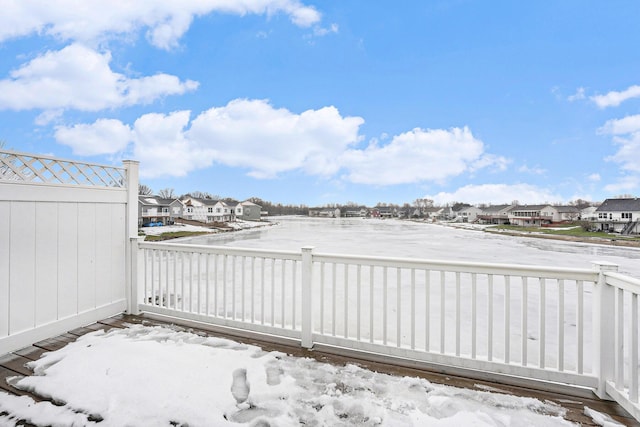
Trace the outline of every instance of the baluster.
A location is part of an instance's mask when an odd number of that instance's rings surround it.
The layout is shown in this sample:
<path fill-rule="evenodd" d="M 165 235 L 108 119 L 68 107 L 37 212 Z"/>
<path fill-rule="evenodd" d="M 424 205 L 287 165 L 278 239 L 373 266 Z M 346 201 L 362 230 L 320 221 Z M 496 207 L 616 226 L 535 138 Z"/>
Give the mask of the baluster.
<path fill-rule="evenodd" d="M 577 281 L 577 361 L 578 373 L 582 374 L 584 370 L 583 362 L 584 358 L 583 351 L 584 353 L 584 286 L 582 281 Z"/>
<path fill-rule="evenodd" d="M 425 270 L 425 351 L 429 352 L 430 348 L 430 316 L 431 312 L 430 305 L 430 295 L 431 291 L 430 280 L 431 270 Z"/>
<path fill-rule="evenodd" d="M 228 279 L 228 255 L 224 254 L 222 259 L 223 263 L 223 278 L 222 282 L 223 296 L 223 317 L 225 320 L 228 316 L 227 303 L 227 286 L 229 282 Z"/>
<path fill-rule="evenodd" d="M 297 285 L 296 281 L 297 267 L 300 262 L 293 260 L 291 261 L 292 265 L 292 329 L 296 329 L 296 320 L 297 304 L 296 293 Z"/>
<path fill-rule="evenodd" d="M 231 273 L 232 275 L 231 286 L 231 296 L 232 300 L 231 309 L 231 316 L 232 320 L 236 320 L 236 294 L 237 280 L 236 265 L 238 261 L 237 256 L 233 255 L 231 258 L 231 265 L 232 269 Z"/>
<path fill-rule="evenodd" d="M 634 292 L 631 295 L 631 318 L 629 347 L 628 345 L 629 353 L 630 373 L 629 396 L 630 401 L 637 405 L 639 401 L 639 386 L 638 363 L 639 363 L 638 356 L 638 347 L 639 343 L 638 330 L 639 321 L 638 312 L 638 294 Z"/>
<path fill-rule="evenodd" d="M 528 286 L 528 278 L 524 276 L 522 278 L 522 286 L 521 329 L 522 340 L 521 345 L 522 346 L 521 350 L 522 352 L 521 359 L 522 366 L 527 366 L 528 352 Z"/>
<path fill-rule="evenodd" d="M 401 310 L 402 312 L 401 303 L 401 269 L 396 267 L 396 286 L 397 294 L 396 298 L 397 318 L 396 341 L 396 346 L 401 348 L 401 337 L 402 339 L 401 330 Z"/>
<path fill-rule="evenodd" d="M 615 365 L 614 369 L 615 373 L 615 382 L 616 388 L 624 388 L 624 310 L 624 293 L 622 289 L 616 288 L 615 291 L 615 312 L 614 325 L 615 334 L 614 357 Z"/>
<path fill-rule="evenodd" d="M 219 316 L 219 312 L 218 307 L 219 303 L 218 286 L 219 282 L 218 277 L 219 270 L 218 267 L 219 261 L 219 257 L 218 253 L 213 255 L 214 259 L 214 308 L 215 306 L 214 314 L 217 318 Z"/>
<path fill-rule="evenodd" d="M 337 284 L 336 263 L 332 261 L 332 336 L 336 337 L 336 323 L 337 319 L 336 314 Z"/>
<path fill-rule="evenodd" d="M 477 354 L 477 273 L 472 273 L 471 283 L 472 289 L 472 302 L 471 317 L 472 323 L 471 327 L 472 341 L 472 348 L 471 355 L 472 359 L 475 359 Z"/>
<path fill-rule="evenodd" d="M 488 332 L 487 340 L 488 350 L 487 356 L 489 361 L 493 361 L 493 328 L 494 324 L 493 320 L 494 308 L 494 288 L 493 283 L 494 275 L 490 274 L 488 277 L 488 318 L 487 322 Z"/>
<path fill-rule="evenodd" d="M 445 271 L 441 271 L 440 274 L 440 353 L 444 354 L 445 350 Z"/>
<path fill-rule="evenodd" d="M 383 326 L 382 324 L 383 330 L 383 344 L 387 346 L 387 340 L 388 324 L 387 320 L 388 306 L 388 270 L 386 265 L 383 268 Z"/>
<path fill-rule="evenodd" d="M 263 256 L 261 259 L 261 277 L 260 281 L 261 285 L 261 290 L 260 313 L 260 322 L 263 326 L 265 323 L 265 298 L 266 300 L 265 291 L 265 268 L 266 260 Z"/>
<path fill-rule="evenodd" d="M 505 337 L 504 346 L 504 362 L 508 365 L 510 362 L 510 300 L 510 276 L 504 276 L 504 286 L 505 290 L 504 299 L 504 333 Z"/>
<path fill-rule="evenodd" d="M 281 283 L 281 299 L 280 303 L 281 307 L 281 325 L 284 329 L 285 325 L 285 308 L 286 304 L 285 293 L 285 288 L 286 266 L 286 260 L 282 260 L 281 265 L 282 270 Z"/>
<path fill-rule="evenodd" d="M 356 323 L 356 339 L 360 342 L 361 334 L 361 266 L 359 263 L 357 266 L 357 277 L 356 281 L 357 285 L 356 294 L 356 318 L 357 316 Z"/>
<path fill-rule="evenodd" d="M 558 360 L 558 364 L 557 366 L 559 371 L 564 371 L 564 349 L 565 345 L 564 341 L 565 333 L 565 326 L 564 328 L 565 320 L 565 291 L 564 280 L 560 279 L 558 282 L 558 355 L 557 353 Z"/>
<path fill-rule="evenodd" d="M 255 257 L 253 256 L 252 255 L 250 265 L 251 263 L 251 279 L 250 277 L 251 284 L 250 288 L 251 292 L 251 312 L 250 321 L 251 323 L 255 323 Z"/>
<path fill-rule="evenodd" d="M 324 333 L 324 302 L 325 294 L 324 296 L 325 280 L 325 274 L 324 270 L 325 264 L 324 262 L 320 262 L 319 269 L 320 267 L 320 331 L 319 331 L 322 336 Z"/>
<path fill-rule="evenodd" d="M 374 274 L 374 267 L 369 265 L 369 283 L 370 295 L 369 304 L 370 310 L 369 308 L 370 317 L 369 322 L 370 332 L 369 330 L 370 337 L 369 341 L 373 344 L 374 338 L 374 277 L 373 272 Z"/>
<path fill-rule="evenodd" d="M 344 267 L 344 338 L 348 338 L 348 305 L 349 307 L 348 300 L 348 266 L 345 262 Z"/>
<path fill-rule="evenodd" d="M 415 334 L 416 330 L 415 326 L 416 318 L 416 308 L 415 285 L 415 269 L 411 268 L 411 310 L 410 308 L 411 323 L 410 327 L 411 333 L 411 350 L 415 349 Z"/>
<path fill-rule="evenodd" d="M 545 365 L 546 351 L 546 280 L 543 278 L 539 278 L 539 291 L 540 295 L 539 302 L 539 341 L 539 367 L 544 369 Z"/>
<path fill-rule="evenodd" d="M 461 318 L 460 297 L 461 277 L 460 272 L 456 272 L 456 305 L 455 309 L 456 325 L 455 324 L 456 329 L 455 333 L 456 339 L 456 356 L 460 356 L 460 340 Z"/>
<path fill-rule="evenodd" d="M 271 305 L 270 309 L 271 313 L 271 326 L 275 326 L 275 258 L 271 258 Z"/>

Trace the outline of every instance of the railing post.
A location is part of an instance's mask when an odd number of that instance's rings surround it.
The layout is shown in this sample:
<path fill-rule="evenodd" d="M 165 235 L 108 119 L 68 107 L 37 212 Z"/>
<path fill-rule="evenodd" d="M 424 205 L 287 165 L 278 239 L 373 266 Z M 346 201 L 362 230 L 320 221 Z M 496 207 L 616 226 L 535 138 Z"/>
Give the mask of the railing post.
<path fill-rule="evenodd" d="M 127 309 L 128 313 L 133 314 L 138 314 L 137 283 L 137 253 L 138 249 L 137 245 L 138 223 L 138 195 L 139 173 L 139 162 L 131 160 L 122 161 L 127 172 L 127 181 L 126 185 L 127 191 L 126 221 L 125 234 L 126 247 L 125 254 L 125 281 L 126 285 Z"/>
<path fill-rule="evenodd" d="M 144 240 L 144 237 L 135 237 L 130 239 L 129 245 L 131 269 L 130 274 L 131 279 L 130 286 L 127 293 L 127 311 L 129 314 L 136 315 L 140 314 L 139 305 L 141 301 L 140 292 L 141 288 L 140 273 L 141 272 L 140 265 L 142 259 L 139 254 L 140 253 L 139 242 Z"/>
<path fill-rule="evenodd" d="M 301 325 L 301 346 L 305 348 L 312 348 L 313 344 L 312 335 L 312 280 L 313 258 L 313 247 L 307 246 L 302 248 L 301 285 L 301 308 L 302 312 Z"/>
<path fill-rule="evenodd" d="M 618 265 L 612 263 L 596 261 L 592 262 L 593 268 L 599 272 L 598 279 L 594 287 L 593 300 L 593 324 L 594 334 L 593 338 L 594 350 L 594 355 L 593 362 L 594 372 L 598 379 L 598 386 L 595 391 L 598 397 L 602 399 L 611 399 L 606 392 L 606 381 L 614 379 L 614 364 L 615 352 L 613 351 L 615 344 L 615 292 L 613 287 L 607 285 L 606 281 L 605 272 L 618 270 Z"/>

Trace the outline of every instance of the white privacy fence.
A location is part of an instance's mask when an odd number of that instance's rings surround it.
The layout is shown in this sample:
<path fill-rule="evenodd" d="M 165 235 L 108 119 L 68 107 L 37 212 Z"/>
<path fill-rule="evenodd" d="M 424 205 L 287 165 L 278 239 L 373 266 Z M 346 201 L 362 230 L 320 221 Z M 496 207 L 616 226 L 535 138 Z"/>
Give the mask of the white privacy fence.
<path fill-rule="evenodd" d="M 596 264 L 589 269 L 437 261 L 314 253 L 310 247 L 297 252 L 139 242 L 138 282 L 139 310 L 297 340 L 306 348 L 343 349 L 429 364 L 445 372 L 483 373 L 520 383 L 542 382 L 592 389 L 602 397 L 613 396 L 638 419 L 640 413 L 638 402 L 638 280 L 616 273 L 614 265 Z"/>
<path fill-rule="evenodd" d="M 125 310 L 129 301 L 127 288 L 130 284 L 129 237 L 137 235 L 137 162 L 125 162 L 124 167 L 106 166 L 23 153 L 0 150 L 0 355 Z"/>

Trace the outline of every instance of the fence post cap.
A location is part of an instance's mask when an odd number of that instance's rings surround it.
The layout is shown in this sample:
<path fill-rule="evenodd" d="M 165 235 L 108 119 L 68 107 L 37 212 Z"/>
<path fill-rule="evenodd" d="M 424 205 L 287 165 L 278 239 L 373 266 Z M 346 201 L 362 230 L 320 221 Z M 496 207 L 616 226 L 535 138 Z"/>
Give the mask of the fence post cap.
<path fill-rule="evenodd" d="M 594 270 L 603 271 L 618 271 L 619 265 L 611 262 L 605 261 L 592 261 L 592 266 Z"/>

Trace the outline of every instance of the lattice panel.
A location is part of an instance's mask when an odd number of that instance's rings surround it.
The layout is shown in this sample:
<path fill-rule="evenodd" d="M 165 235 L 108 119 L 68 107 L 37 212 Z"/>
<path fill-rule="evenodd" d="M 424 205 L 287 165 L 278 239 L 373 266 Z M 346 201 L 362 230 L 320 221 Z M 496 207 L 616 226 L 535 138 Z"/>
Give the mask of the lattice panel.
<path fill-rule="evenodd" d="M 93 186 L 126 188 L 126 169 L 80 162 L 7 151 L 0 151 L 0 180 L 22 181 L 26 182 L 73 185 Z"/>

